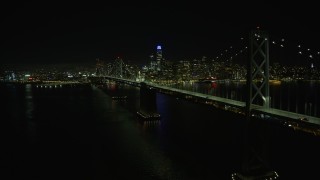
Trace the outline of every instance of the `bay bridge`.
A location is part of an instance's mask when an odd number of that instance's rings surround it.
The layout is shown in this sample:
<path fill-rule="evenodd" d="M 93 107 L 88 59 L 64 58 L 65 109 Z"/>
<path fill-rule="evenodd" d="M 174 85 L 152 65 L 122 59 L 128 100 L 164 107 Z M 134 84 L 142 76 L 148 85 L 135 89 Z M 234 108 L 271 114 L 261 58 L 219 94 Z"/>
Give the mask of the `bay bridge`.
<path fill-rule="evenodd" d="M 249 90 L 247 93 L 247 99 L 245 101 L 239 101 L 221 97 L 195 92 L 175 88 L 152 81 L 144 80 L 140 73 L 135 73 L 136 71 L 132 69 L 129 65 L 124 63 L 122 59 L 118 57 L 112 64 L 103 64 L 103 62 L 98 60 L 96 70 L 96 77 L 91 77 L 91 81 L 97 81 L 97 79 L 103 80 L 107 80 L 107 79 L 140 87 L 142 82 L 149 88 L 153 88 L 158 92 L 169 94 L 174 94 L 178 96 L 183 96 L 188 99 L 207 101 L 207 103 L 214 104 L 227 110 L 230 110 L 245 114 L 250 114 L 251 116 L 272 117 L 289 120 L 300 123 L 312 125 L 320 125 L 320 118 L 310 115 L 287 111 L 270 107 L 271 101 L 270 103 L 269 81 L 270 83 L 269 74 L 269 43 L 270 41 L 268 36 L 265 32 L 258 30 L 252 32 L 251 37 L 249 51 L 250 49 L 250 58 L 247 65 L 247 75 L 246 79 Z M 248 49 L 248 45 L 235 54 L 237 55 Z M 276 44 L 275 40 L 270 43 Z M 283 47 L 283 43 L 278 46 Z M 298 54 L 302 54 L 300 50 Z M 232 56 L 228 59 L 231 60 Z"/>
<path fill-rule="evenodd" d="M 244 50 L 248 49 L 248 53 L 246 79 L 246 97 L 245 101 L 240 101 L 181 89 L 176 88 L 160 84 L 154 81 L 143 80 L 140 73 L 136 74 L 118 57 L 113 64 L 109 66 L 108 70 L 104 71 L 105 66 L 98 61 L 97 66 L 96 77 L 90 77 L 91 83 L 105 83 L 108 81 L 113 81 L 130 85 L 140 87 L 140 111 L 137 113 L 146 119 L 151 118 L 155 118 L 161 116 L 157 114 L 156 105 L 156 93 L 162 93 L 184 98 L 195 102 L 199 102 L 211 105 L 218 108 L 245 116 L 247 120 L 246 124 L 250 124 L 252 118 L 269 120 L 270 119 L 288 122 L 288 126 L 305 127 L 314 128 L 313 133 L 318 134 L 319 132 L 320 118 L 315 116 L 309 115 L 273 108 L 271 108 L 269 69 L 269 43 L 275 44 L 275 41 L 270 41 L 269 36 L 265 31 L 258 30 L 254 30 L 250 33 L 249 40 L 249 46 L 244 48 Z M 262 161 L 265 151 L 262 147 L 260 150 L 255 150 L 255 153 L 247 155 L 248 157 L 243 171 L 250 171 L 250 169 L 257 169 L 262 165 L 250 164 L 250 159 L 258 159 Z M 269 171 L 261 175 L 264 177 L 277 178 L 278 174 L 274 171 Z M 232 175 L 232 179 L 246 179 L 243 175 L 236 173 Z M 246 138 L 251 139 L 252 134 L 248 134 Z"/>

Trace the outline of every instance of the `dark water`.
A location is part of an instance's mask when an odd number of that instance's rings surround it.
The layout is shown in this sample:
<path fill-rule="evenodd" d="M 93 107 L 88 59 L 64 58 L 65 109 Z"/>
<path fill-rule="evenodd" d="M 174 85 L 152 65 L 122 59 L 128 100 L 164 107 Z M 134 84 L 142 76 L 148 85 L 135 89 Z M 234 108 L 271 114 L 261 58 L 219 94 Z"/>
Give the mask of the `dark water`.
<path fill-rule="evenodd" d="M 134 179 L 230 179 L 230 174 L 239 171 L 242 160 L 243 148 L 244 119 L 235 115 L 217 110 L 212 107 L 194 103 L 157 93 L 157 102 L 158 110 L 162 117 L 159 122 L 142 122 L 138 120 L 135 114 L 139 106 L 139 89 L 123 85 L 110 85 L 103 90 L 90 87 L 74 87 L 51 89 L 38 89 L 29 85 L 18 85 L 2 84 L 0 88 L 1 106 L 1 146 L 0 155 L 1 179 Z M 277 123 L 262 122 L 261 126 L 266 132 L 270 165 L 284 179 L 315 179 L 318 175 L 318 163 L 320 159 L 320 153 L 319 137 L 285 128 Z M 128 95 L 127 101 L 113 101 L 111 95 Z"/>

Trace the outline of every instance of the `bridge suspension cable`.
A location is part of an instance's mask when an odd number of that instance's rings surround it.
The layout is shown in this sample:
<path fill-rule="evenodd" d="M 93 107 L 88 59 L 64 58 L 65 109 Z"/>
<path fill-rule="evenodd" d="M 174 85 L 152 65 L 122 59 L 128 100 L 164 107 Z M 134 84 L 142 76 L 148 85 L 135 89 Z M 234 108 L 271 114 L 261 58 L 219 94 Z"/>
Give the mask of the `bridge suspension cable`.
<path fill-rule="evenodd" d="M 107 75 L 119 78 L 134 79 L 135 79 L 136 76 L 134 72 L 131 70 L 129 65 L 124 63 L 124 61 L 119 57 L 117 57 L 113 62 Z"/>

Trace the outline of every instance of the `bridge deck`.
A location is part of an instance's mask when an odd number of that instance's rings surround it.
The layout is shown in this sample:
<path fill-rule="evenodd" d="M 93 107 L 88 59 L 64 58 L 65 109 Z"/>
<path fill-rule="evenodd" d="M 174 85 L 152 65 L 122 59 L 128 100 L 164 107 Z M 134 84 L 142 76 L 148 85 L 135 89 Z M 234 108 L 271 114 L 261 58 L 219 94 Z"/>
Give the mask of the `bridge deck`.
<path fill-rule="evenodd" d="M 280 117 L 284 117 L 290 119 L 297 120 L 301 121 L 301 120 L 306 122 L 318 125 L 320 125 L 320 118 L 297 113 L 281 110 L 280 109 L 266 108 L 256 106 L 255 105 L 254 110 L 268 115 Z"/>
<path fill-rule="evenodd" d="M 269 108 L 264 108 L 260 106 L 253 106 L 253 110 L 264 114 L 276 117 L 289 119 L 301 121 L 303 118 L 306 123 L 310 123 L 318 125 L 320 125 L 320 118 L 292 112 L 277 109 Z M 188 95 L 191 95 L 197 97 L 204 98 L 226 104 L 235 107 L 241 108 L 245 108 L 246 103 L 244 102 L 228 99 L 209 95 L 201 93 L 178 89 L 169 87 L 161 86 L 156 84 L 150 83 L 148 83 L 148 85 L 159 89 L 163 89 Z"/>
<path fill-rule="evenodd" d="M 320 125 L 320 118 L 292 112 L 277 109 L 269 108 L 263 108 L 262 106 L 254 105 L 253 106 L 253 111 L 267 115 L 269 115 L 275 117 L 283 118 L 300 121 L 317 125 Z M 218 97 L 205 94 L 201 93 L 188 91 L 170 87 L 164 86 L 159 85 L 151 82 L 145 82 L 148 86 L 162 90 L 170 91 L 183 94 L 206 99 L 218 102 L 227 105 L 239 108 L 245 108 L 246 104 L 245 102 L 238 101 L 225 98 Z M 140 82 L 138 82 L 131 80 L 112 77 L 105 77 L 107 78 L 130 84 L 134 84 L 139 87 Z"/>
<path fill-rule="evenodd" d="M 260 106 L 253 106 L 254 110 L 267 115 L 279 117 L 284 117 L 288 119 L 301 120 L 305 118 L 305 121 L 311 123 L 315 124 L 320 125 L 320 118 L 305 115 L 287 111 L 277 109 L 269 108 L 264 108 Z M 243 108 L 245 107 L 246 103 L 244 102 L 229 99 L 208 95 L 196 92 L 191 92 L 186 90 L 182 90 L 174 88 L 161 86 L 154 84 L 149 84 L 152 86 L 160 89 L 164 89 L 169 90 L 175 92 L 181 93 L 198 97 L 205 98 L 209 100 L 217 101 L 234 107 Z"/>
<path fill-rule="evenodd" d="M 148 85 L 153 87 L 156 88 L 165 90 L 169 90 L 170 91 L 179 93 L 193 96 L 203 98 L 210 100 L 211 100 L 224 103 L 224 104 L 229 105 L 234 107 L 243 108 L 245 107 L 245 102 L 238 101 L 225 98 L 223 98 L 215 96 L 205 94 L 201 93 L 188 91 L 170 87 L 162 86 L 155 84 L 151 83 L 147 83 Z"/>

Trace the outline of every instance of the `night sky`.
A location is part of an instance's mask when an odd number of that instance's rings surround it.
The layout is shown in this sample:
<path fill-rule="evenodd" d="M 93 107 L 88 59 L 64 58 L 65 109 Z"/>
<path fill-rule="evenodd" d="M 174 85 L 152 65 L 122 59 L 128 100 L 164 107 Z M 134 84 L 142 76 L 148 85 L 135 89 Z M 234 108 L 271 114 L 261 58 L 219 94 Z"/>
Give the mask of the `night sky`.
<path fill-rule="evenodd" d="M 176 3 L 161 1 L 146 4 L 122 2 L 108 4 L 109 0 L 103 3 L 84 2 L 80 1 L 74 3 L 42 2 L 30 1 L 32 2 L 7 3 L 1 5 L 1 46 L 0 55 L 2 63 L 58 63 L 95 62 L 96 58 L 111 60 L 119 56 L 125 60 L 142 64 L 147 62 L 150 54 L 154 53 L 156 45 L 162 45 L 164 58 L 170 60 L 178 60 L 198 58 L 205 56 L 211 59 L 215 57 L 226 48 L 238 43 L 241 37 L 247 38 L 250 31 L 258 26 L 262 29 L 268 31 L 271 37 L 278 41 L 282 38 L 294 45 L 300 43 L 314 51 L 320 51 L 318 43 L 320 39 L 317 15 L 317 6 L 313 4 L 292 3 L 288 4 L 271 3 L 270 1 L 257 1 L 253 3 L 215 2 L 215 1 L 203 3 L 195 2 L 184 2 Z M 313 56 L 315 61 L 317 57 Z"/>

